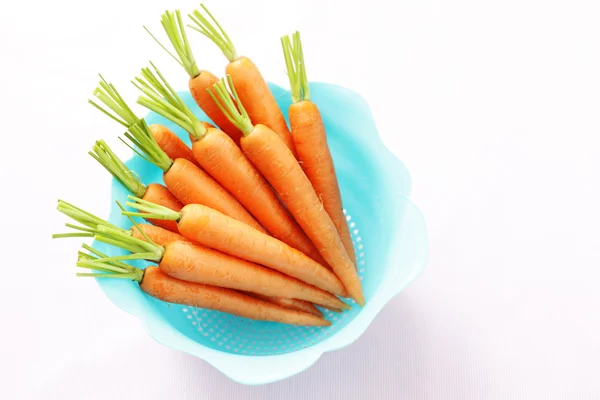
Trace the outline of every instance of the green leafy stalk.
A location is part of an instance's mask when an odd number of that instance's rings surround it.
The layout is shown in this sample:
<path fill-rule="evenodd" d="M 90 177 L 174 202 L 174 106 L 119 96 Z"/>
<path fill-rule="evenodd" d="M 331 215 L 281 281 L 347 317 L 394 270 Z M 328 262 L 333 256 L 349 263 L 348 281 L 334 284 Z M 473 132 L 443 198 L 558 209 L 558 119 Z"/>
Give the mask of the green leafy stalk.
<path fill-rule="evenodd" d="M 109 83 L 101 76 L 102 79 L 99 86 L 93 93 L 106 107 L 105 109 L 90 99 L 89 102 L 102 112 L 128 129 L 128 133 L 124 133 L 128 139 L 135 138 L 132 142 L 142 151 L 140 152 L 125 142 L 132 150 L 143 158 L 159 167 L 164 171 L 168 170 L 173 161 L 162 151 L 158 145 L 153 139 L 152 135 L 144 119 L 137 117 L 121 96 L 113 85 Z"/>
<path fill-rule="evenodd" d="M 138 178 L 118 157 L 103 140 L 99 140 L 95 144 L 89 154 L 97 161 L 116 179 L 131 193 L 132 193 L 139 197 L 143 197 L 146 192 L 146 187 Z"/>
<path fill-rule="evenodd" d="M 151 261 L 159 262 L 162 258 L 165 248 L 154 243 L 145 241 L 131 236 L 130 232 L 125 232 L 121 229 L 115 229 L 104 226 L 99 226 L 95 231 L 95 239 L 101 242 L 121 248 L 133 253 L 129 255 L 110 257 L 103 257 L 98 260 L 103 261 L 115 261 L 135 259 L 143 259 Z"/>
<path fill-rule="evenodd" d="M 94 106 L 102 112 L 125 127 L 129 127 L 137 123 L 139 119 L 127 104 L 115 88 L 113 84 L 108 82 L 100 75 L 101 80 L 98 87 L 94 90 L 93 94 L 106 106 L 104 108 L 92 100 L 87 101 Z"/>
<path fill-rule="evenodd" d="M 288 35 L 281 38 L 283 51 L 291 89 L 292 98 L 293 102 L 298 102 L 304 100 L 310 100 L 310 91 L 305 66 L 304 58 L 300 36 L 300 34 L 297 30 L 293 35 L 293 44 Z"/>
<path fill-rule="evenodd" d="M 195 25 L 187 25 L 191 28 L 199 32 L 208 38 L 219 47 L 227 59 L 231 62 L 235 61 L 237 58 L 237 52 L 230 38 L 218 22 L 213 16 L 204 4 L 201 4 L 201 9 L 208 15 L 209 19 L 199 10 L 195 10 L 190 14 L 188 15 Z"/>
<path fill-rule="evenodd" d="M 78 253 L 78 261 L 95 261 L 102 258 L 107 258 L 108 256 L 102 253 L 96 249 L 83 243 L 82 247 L 89 252 L 87 253 L 80 251 Z M 107 267 L 103 268 L 106 272 L 121 272 L 123 273 L 132 272 L 137 269 L 137 268 L 119 261 L 109 261 L 105 263 L 110 264 L 110 268 Z"/>
<path fill-rule="evenodd" d="M 108 278 L 116 278 L 132 280 L 139 282 L 143 280 L 144 271 L 133 267 L 123 263 L 119 263 L 127 266 L 129 268 L 116 267 L 112 261 L 104 261 L 101 259 L 93 259 L 80 258 L 76 264 L 77 267 L 101 272 L 102 273 L 77 273 L 76 276 L 83 277 Z"/>
<path fill-rule="evenodd" d="M 156 42 L 184 68 L 191 78 L 198 76 L 200 72 L 190 47 L 185 30 L 180 11 L 175 9 L 175 12 L 167 11 L 161 16 L 161 23 L 171 43 L 177 54 L 177 56 L 170 51 L 145 27 L 144 28 Z"/>
<path fill-rule="evenodd" d="M 142 69 L 141 77 L 137 77 L 133 83 L 143 94 L 138 99 L 138 103 L 175 123 L 185 130 L 197 140 L 202 138 L 206 133 L 206 129 L 173 88 L 168 83 L 164 77 L 152 62 L 150 63 L 155 73 L 154 73 L 147 67 Z"/>
<path fill-rule="evenodd" d="M 213 85 L 216 94 L 215 96 L 209 87 L 207 90 L 212 99 L 227 118 L 232 124 L 242 131 L 243 135 L 247 135 L 252 131 L 253 126 L 248 114 L 239 98 L 230 75 L 227 75 L 227 81 L 232 93 L 229 92 L 225 83 L 225 80 L 223 79 Z"/>
<path fill-rule="evenodd" d="M 181 218 L 181 213 L 148 201 L 129 195 L 128 198 L 134 202 L 126 202 L 127 207 L 128 206 L 143 212 L 135 212 L 123 211 L 121 215 L 130 216 L 138 216 L 146 218 L 162 220 L 166 220 L 179 221 Z"/>
<path fill-rule="evenodd" d="M 85 227 L 79 227 L 69 224 L 67 226 L 84 232 L 91 233 L 100 226 L 104 226 L 109 227 L 114 230 L 120 230 L 124 232 L 130 232 L 119 227 L 88 212 L 69 203 L 59 199 L 58 202 L 57 210 Z"/>

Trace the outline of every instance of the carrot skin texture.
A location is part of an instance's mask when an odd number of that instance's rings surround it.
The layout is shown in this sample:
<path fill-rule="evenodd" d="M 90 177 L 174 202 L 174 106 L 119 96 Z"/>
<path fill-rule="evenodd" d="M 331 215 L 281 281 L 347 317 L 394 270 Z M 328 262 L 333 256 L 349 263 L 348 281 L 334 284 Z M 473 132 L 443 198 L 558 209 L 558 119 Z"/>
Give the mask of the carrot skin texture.
<path fill-rule="evenodd" d="M 255 64 L 248 58 L 242 56 L 227 65 L 226 70 L 226 74 L 230 75 L 238 95 L 251 120 L 255 124 L 263 124 L 271 128 L 279 136 L 295 156 L 296 152 L 289 128 L 281 111 L 267 83 Z"/>
<path fill-rule="evenodd" d="M 153 137 L 161 149 L 173 160 L 178 158 L 182 158 L 194 163 L 196 163 L 190 147 L 185 144 L 177 135 L 165 126 L 157 124 L 153 124 L 148 127 Z"/>
<path fill-rule="evenodd" d="M 296 148 L 301 166 L 312 185 L 335 226 L 349 256 L 356 268 L 356 256 L 349 228 L 343 210 L 341 195 L 333 161 L 329 148 L 324 124 L 320 113 L 315 103 L 305 100 L 291 104 L 289 108 L 289 116 L 292 135 Z"/>
<path fill-rule="evenodd" d="M 146 194 L 144 194 L 143 199 L 163 206 L 175 211 L 179 211 L 182 209 L 183 205 L 166 187 L 160 184 L 152 183 L 147 186 Z M 148 219 L 148 221 L 155 225 L 173 232 L 178 232 L 177 223 L 174 221 Z"/>
<path fill-rule="evenodd" d="M 160 227 L 148 224 L 138 224 L 138 226 L 142 231 L 150 240 L 158 245 L 163 246 L 167 243 L 171 241 L 184 241 L 186 240 L 183 236 L 178 233 L 170 231 Z M 142 240 L 146 239 L 134 225 L 130 229 L 133 237 Z"/>
<path fill-rule="evenodd" d="M 354 264 L 349 257 L 346 251 L 333 222 L 325 210 L 310 182 L 291 152 L 273 131 L 264 125 L 257 124 L 250 134 L 242 138 L 241 145 L 243 151 L 276 191 L 293 216 L 343 283 L 350 296 L 360 305 L 364 305 L 364 297 L 361 284 Z"/>
<path fill-rule="evenodd" d="M 294 310 L 305 312 L 319 317 L 323 317 L 323 313 L 311 303 L 303 300 L 294 299 L 278 297 L 273 297 L 256 294 L 257 293 L 244 292 L 244 294 L 278 305 L 282 307 Z"/>
<path fill-rule="evenodd" d="M 330 326 L 330 322 L 317 316 L 293 310 L 286 309 L 270 303 L 245 295 L 233 290 L 202 284 L 183 281 L 169 276 L 156 267 L 147 267 L 145 271 L 140 287 L 146 294 L 166 302 L 220 311 L 239 316 L 257 320 L 271 321 L 297 325 L 318 326 Z"/>
<path fill-rule="evenodd" d="M 272 236 L 293 247 L 319 262 L 322 258 L 316 248 L 278 198 L 268 183 L 228 135 L 217 129 L 208 129 L 204 137 L 192 143 L 193 155 L 202 168 L 217 181 L 243 205 Z"/>
<path fill-rule="evenodd" d="M 215 250 L 186 241 L 176 241 L 166 243 L 163 257 L 159 264 L 160 270 L 168 275 L 181 280 L 212 285 L 231 289 L 251 292 L 269 296 L 296 298 L 334 307 L 341 306 L 341 301 L 329 293 L 281 273 L 265 267 L 227 255 Z"/>
<path fill-rule="evenodd" d="M 263 228 L 238 201 L 207 173 L 194 164 L 184 159 L 177 159 L 169 169 L 163 176 L 165 184 L 177 199 L 183 204 L 202 204 L 215 209 L 233 218 L 237 219 L 262 232 L 266 232 Z"/>
<path fill-rule="evenodd" d="M 224 132 L 228 135 L 238 144 L 242 136 L 242 132 L 230 122 L 214 102 L 208 93 L 206 89 L 212 89 L 213 85 L 219 81 L 218 77 L 207 71 L 200 71 L 200 74 L 189 80 L 189 88 L 192 96 L 198 105 L 208 117 L 212 121 Z"/>
<path fill-rule="evenodd" d="M 179 232 L 185 237 L 190 240 L 230 255 L 256 263 L 283 273 L 336 295 L 344 295 L 345 291 L 343 285 L 334 273 L 299 251 L 268 235 L 260 232 L 239 221 L 229 217 L 215 210 L 199 204 L 192 204 L 184 207 L 181 211 L 182 215 L 178 223 Z"/>

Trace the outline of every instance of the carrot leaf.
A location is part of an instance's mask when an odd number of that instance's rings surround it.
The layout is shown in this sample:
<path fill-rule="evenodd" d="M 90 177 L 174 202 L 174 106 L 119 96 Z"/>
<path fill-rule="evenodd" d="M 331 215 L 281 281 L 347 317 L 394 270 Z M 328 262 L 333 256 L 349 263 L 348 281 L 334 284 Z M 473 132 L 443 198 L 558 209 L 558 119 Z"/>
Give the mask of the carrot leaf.
<path fill-rule="evenodd" d="M 80 259 L 76 264 L 77 267 L 101 272 L 102 273 L 77 273 L 76 275 L 80 277 L 112 278 L 117 278 L 133 280 L 139 282 L 143 279 L 144 270 L 132 267 L 126 269 L 114 266 L 111 261 L 93 260 Z"/>
<path fill-rule="evenodd" d="M 121 138 L 120 139 L 137 154 L 144 159 L 157 166 L 163 171 L 167 172 L 173 163 L 173 161 L 160 147 L 152 135 L 144 119 L 140 119 L 136 124 L 132 125 L 124 135 L 131 143 L 132 145 L 129 144 Z"/>
<path fill-rule="evenodd" d="M 88 228 L 85 232 L 92 232 L 100 226 L 107 226 L 114 230 L 120 230 L 124 232 L 129 232 L 94 215 L 65 201 L 59 199 L 58 202 L 57 210 L 82 225 Z M 67 226 L 82 231 L 81 227 L 76 228 L 75 225 L 67 224 Z"/>
<path fill-rule="evenodd" d="M 167 35 L 169 40 L 178 56 L 176 56 L 171 52 L 145 27 L 144 28 L 156 42 L 184 68 L 191 78 L 197 77 L 200 73 L 190 46 L 187 37 L 181 15 L 180 10 L 175 10 L 175 12 L 167 11 L 161 16 L 161 23 Z"/>
<path fill-rule="evenodd" d="M 305 68 L 304 57 L 300 38 L 300 34 L 297 30 L 292 36 L 292 41 L 288 35 L 281 37 L 282 46 L 291 89 L 291 93 L 293 102 L 296 102 L 310 99 L 310 91 Z"/>
<path fill-rule="evenodd" d="M 109 147 L 104 140 L 98 140 L 95 144 L 89 154 L 97 161 L 122 185 L 131 193 L 135 194 L 137 196 L 142 197 L 146 191 L 146 187 L 122 161 L 118 157 Z"/>
<path fill-rule="evenodd" d="M 248 114 L 242 104 L 236 91 L 230 75 L 227 76 L 229 87 L 232 93 L 229 92 L 225 83 L 225 80 L 223 79 L 213 85 L 216 95 L 212 92 L 211 87 L 207 89 L 208 93 L 219 108 L 231 123 L 239 129 L 240 129 L 245 136 L 254 128 Z"/>
<path fill-rule="evenodd" d="M 125 232 L 121 229 L 115 229 L 105 226 L 99 226 L 95 231 L 95 239 L 101 242 L 118 247 L 133 253 L 126 256 L 103 257 L 97 260 L 104 261 L 116 261 L 130 259 L 144 259 L 159 262 L 162 258 L 164 251 L 162 246 L 133 237 L 130 232 Z"/>
<path fill-rule="evenodd" d="M 237 55 L 236 50 L 230 38 L 218 22 L 213 16 L 204 4 L 200 4 L 203 11 L 207 14 L 208 18 L 199 10 L 195 10 L 190 14 L 188 15 L 195 25 L 187 25 L 191 28 L 199 32 L 208 38 L 218 46 L 228 60 L 232 62 L 237 59 Z"/>
<path fill-rule="evenodd" d="M 197 140 L 203 137 L 206 133 L 206 129 L 173 88 L 169 84 L 153 63 L 150 63 L 154 71 L 147 67 L 142 69 L 141 77 L 137 77 L 133 83 L 143 94 L 138 99 L 138 103 L 175 123 L 185 130 Z"/>
<path fill-rule="evenodd" d="M 134 216 L 138 216 L 151 219 L 166 220 L 179 221 L 181 217 L 181 213 L 137 197 L 128 195 L 128 199 L 133 200 L 132 202 L 126 202 L 127 206 L 134 208 L 141 212 L 135 212 L 123 211 L 122 215 L 133 217 Z"/>

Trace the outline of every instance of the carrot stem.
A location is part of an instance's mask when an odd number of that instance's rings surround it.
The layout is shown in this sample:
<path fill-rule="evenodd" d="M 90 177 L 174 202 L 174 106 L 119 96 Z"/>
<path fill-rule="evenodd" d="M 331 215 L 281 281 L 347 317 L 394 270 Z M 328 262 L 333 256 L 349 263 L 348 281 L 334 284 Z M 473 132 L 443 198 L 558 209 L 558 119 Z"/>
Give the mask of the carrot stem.
<path fill-rule="evenodd" d="M 167 11 L 161 15 L 161 24 L 166 33 L 169 40 L 176 52 L 177 56 L 170 51 L 144 26 L 144 28 L 156 42 L 184 68 L 191 78 L 198 76 L 200 72 L 188 41 L 181 15 L 180 10 L 175 10 L 175 12 Z"/>
<path fill-rule="evenodd" d="M 102 219 L 88 212 L 65 201 L 59 199 L 57 209 L 58 211 L 84 226 L 91 229 L 89 232 L 93 230 L 98 228 L 98 226 L 106 226 L 114 230 L 121 230 L 125 232 L 127 231 Z M 75 227 L 71 225 L 70 227 Z"/>
<path fill-rule="evenodd" d="M 104 140 L 98 140 L 95 144 L 89 154 L 97 161 L 122 185 L 131 193 L 134 193 L 136 196 L 141 197 L 146 193 L 146 187 L 118 157 L 109 147 Z"/>
<path fill-rule="evenodd" d="M 134 146 L 130 145 L 122 139 L 121 140 L 136 153 L 147 161 L 157 166 L 163 171 L 168 171 L 174 161 L 162 150 L 152 135 L 144 119 L 141 119 L 138 123 L 130 127 L 128 131 L 124 135 Z"/>
<path fill-rule="evenodd" d="M 75 232 L 73 233 L 69 233 L 53 234 L 52 237 L 53 239 L 64 238 L 84 237 L 94 237 L 94 233 L 79 232 Z"/>
<path fill-rule="evenodd" d="M 115 261 L 129 259 L 144 259 L 158 262 L 161 260 L 164 252 L 164 248 L 154 243 L 138 239 L 125 232 L 121 229 L 116 230 L 105 226 L 100 225 L 95 231 L 95 239 L 101 242 L 119 247 L 135 254 L 123 256 L 109 257 L 100 259 L 104 261 L 111 260 Z"/>
<path fill-rule="evenodd" d="M 217 94 L 215 96 L 210 89 L 207 89 L 208 93 L 219 108 L 232 124 L 238 128 L 245 136 L 250 133 L 253 128 L 253 126 L 248 114 L 240 100 L 230 75 L 227 75 L 227 82 L 231 90 L 230 94 L 223 78 L 212 86 Z"/>
<path fill-rule="evenodd" d="M 137 268 L 131 267 L 127 269 L 116 267 L 109 262 L 98 260 L 79 260 L 76 264 L 77 267 L 96 271 L 100 271 L 104 273 L 78 273 L 75 275 L 82 277 L 112 278 L 116 278 L 129 279 L 140 282 L 143 278 L 144 271 Z"/>
<path fill-rule="evenodd" d="M 293 44 L 289 36 L 283 36 L 281 39 L 283 51 L 291 89 L 293 103 L 310 99 L 310 91 L 305 67 L 304 58 L 300 36 L 300 34 L 297 30 L 292 36 Z"/>
<path fill-rule="evenodd" d="M 196 26 L 188 25 L 191 28 L 199 32 L 208 38 L 218 46 L 228 60 L 231 62 L 237 59 L 237 52 L 230 38 L 218 22 L 203 3 L 201 7 L 208 16 L 212 22 L 205 16 L 204 16 L 200 10 L 194 10 L 189 16 Z"/>
<path fill-rule="evenodd" d="M 138 103 L 168 119 L 175 123 L 185 130 L 197 140 L 203 137 L 206 133 L 206 129 L 199 119 L 198 119 L 176 92 L 169 84 L 153 63 L 150 63 L 154 71 L 153 73 L 148 67 L 142 68 L 141 77 L 137 77 L 132 83 L 143 93 L 138 99 Z"/>
<path fill-rule="evenodd" d="M 130 216 L 140 216 L 146 218 L 162 220 L 166 220 L 179 221 L 181 218 L 181 213 L 134 196 L 128 195 L 128 199 L 135 201 L 131 202 L 126 202 L 127 206 L 135 208 L 144 212 L 135 212 L 123 211 L 121 215 Z"/>

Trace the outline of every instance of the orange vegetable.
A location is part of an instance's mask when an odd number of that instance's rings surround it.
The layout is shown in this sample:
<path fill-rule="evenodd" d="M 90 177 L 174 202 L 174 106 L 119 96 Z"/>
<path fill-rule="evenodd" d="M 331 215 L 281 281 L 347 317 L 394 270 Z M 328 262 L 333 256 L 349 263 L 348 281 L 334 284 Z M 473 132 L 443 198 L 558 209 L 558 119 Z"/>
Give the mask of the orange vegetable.
<path fill-rule="evenodd" d="M 230 63 L 226 67 L 226 74 L 230 75 L 236 87 L 241 102 L 246 109 L 253 122 L 263 124 L 271 128 L 281 139 L 294 155 L 296 152 L 289 128 L 281 111 L 267 83 L 255 64 L 248 58 L 243 56 L 238 57 L 232 41 L 206 7 L 201 5 L 208 18 L 198 9 L 188 16 L 195 22 L 193 28 L 214 42 L 221 50 Z"/>
<path fill-rule="evenodd" d="M 329 148 L 324 124 L 317 105 L 310 101 L 310 95 L 309 84 L 307 79 L 301 42 L 299 32 L 295 32 L 293 47 L 288 36 L 282 37 L 282 43 L 292 90 L 292 104 L 289 108 L 289 114 L 290 124 L 299 162 L 319 198 L 334 224 L 349 256 L 356 268 L 356 257 L 347 221 L 344 214 L 339 186 L 332 157 Z"/>

